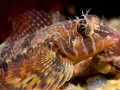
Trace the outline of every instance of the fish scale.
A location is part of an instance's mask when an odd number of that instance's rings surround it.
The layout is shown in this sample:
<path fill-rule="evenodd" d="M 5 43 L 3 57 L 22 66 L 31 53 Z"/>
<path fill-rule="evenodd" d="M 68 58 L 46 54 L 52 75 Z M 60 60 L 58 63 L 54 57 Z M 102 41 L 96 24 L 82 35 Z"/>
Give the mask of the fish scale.
<path fill-rule="evenodd" d="M 85 15 L 83 14 L 84 19 L 80 19 L 77 17 L 76 19 L 72 20 L 68 20 L 61 22 L 60 21 L 60 16 L 59 12 L 52 12 L 48 14 L 42 11 L 38 11 L 32 10 L 33 11 L 28 11 L 22 15 L 20 15 L 13 20 L 13 31 L 12 35 L 8 37 L 6 41 L 1 45 L 0 50 L 0 81 L 2 90 L 54 90 L 59 87 L 60 87 L 73 76 L 73 66 L 79 62 L 85 59 L 95 55 L 100 52 L 118 42 L 119 38 L 118 39 L 118 34 L 110 28 L 108 27 L 102 22 L 100 20 L 97 16 L 93 15 L 88 15 L 88 11 Z"/>

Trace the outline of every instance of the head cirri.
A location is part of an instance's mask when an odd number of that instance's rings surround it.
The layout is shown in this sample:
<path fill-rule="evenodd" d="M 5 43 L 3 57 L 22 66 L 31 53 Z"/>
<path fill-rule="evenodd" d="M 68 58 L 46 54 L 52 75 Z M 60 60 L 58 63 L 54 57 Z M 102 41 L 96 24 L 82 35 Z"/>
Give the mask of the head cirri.
<path fill-rule="evenodd" d="M 88 15 L 88 10 L 87 13 L 82 15 L 84 18 L 83 19 L 79 19 L 77 16 L 76 19 L 68 21 L 64 24 L 64 31 L 67 32 L 66 35 L 62 36 L 64 34 L 59 34 L 61 35 L 60 37 L 65 39 L 65 41 L 62 40 L 64 39 L 57 39 L 57 43 L 60 48 L 60 49 L 62 52 L 69 60 L 68 59 L 65 61 L 75 64 L 84 59 L 94 55 L 100 52 L 114 44 L 119 41 L 118 34 L 106 25 L 103 21 L 104 20 L 100 20 L 97 16 L 93 15 Z"/>

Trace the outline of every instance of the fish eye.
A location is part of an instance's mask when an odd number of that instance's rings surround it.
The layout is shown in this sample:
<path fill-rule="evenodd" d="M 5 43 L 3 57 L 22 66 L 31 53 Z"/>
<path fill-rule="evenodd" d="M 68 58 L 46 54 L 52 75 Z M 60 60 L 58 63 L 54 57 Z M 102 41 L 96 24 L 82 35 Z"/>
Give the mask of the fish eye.
<path fill-rule="evenodd" d="M 78 29 L 77 30 L 78 34 L 83 35 L 81 36 L 86 36 L 87 24 L 86 20 L 82 20 L 80 21 L 79 21 L 78 25 Z"/>
<path fill-rule="evenodd" d="M 83 25 L 80 26 L 80 31 L 83 32 L 85 31 L 86 27 Z"/>
<path fill-rule="evenodd" d="M 85 20 L 80 20 L 78 24 L 77 33 L 80 35 L 85 36 L 89 36 L 93 34 L 93 29 L 90 23 L 89 23 Z"/>
<path fill-rule="evenodd" d="M 86 30 L 86 29 L 85 25 L 80 25 L 77 31 L 79 34 L 84 35 Z"/>

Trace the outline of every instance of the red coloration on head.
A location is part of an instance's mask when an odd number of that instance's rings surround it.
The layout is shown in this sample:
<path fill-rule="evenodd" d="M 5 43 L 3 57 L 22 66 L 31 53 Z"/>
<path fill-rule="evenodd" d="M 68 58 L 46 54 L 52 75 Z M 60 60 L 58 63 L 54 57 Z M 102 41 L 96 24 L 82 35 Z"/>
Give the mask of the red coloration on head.
<path fill-rule="evenodd" d="M 70 30 L 74 30 L 75 33 L 73 35 L 71 32 L 70 38 L 71 36 L 70 41 L 70 46 L 71 47 L 67 48 L 68 46 L 69 45 L 64 43 L 66 42 L 62 42 L 64 47 L 64 49 L 63 54 L 65 50 L 68 57 L 74 64 L 80 61 L 81 60 L 85 59 L 98 53 L 102 51 L 111 46 L 119 41 L 119 37 L 118 33 L 114 31 L 110 28 L 102 21 L 96 16 L 94 15 L 84 15 L 84 19 L 78 19 L 77 17 L 77 20 L 74 20 L 71 22 L 75 22 L 75 23 L 77 27 L 72 27 L 72 29 Z M 68 27 L 70 27 L 69 21 L 68 23 L 67 21 L 64 25 Z M 67 38 L 66 38 L 67 36 L 65 36 L 63 37 L 67 39 L 66 40 L 67 42 L 69 38 Z M 85 21 L 86 19 L 86 23 L 83 22 L 81 25 L 81 21 Z M 68 30 L 69 33 L 70 31 L 67 27 L 66 30 Z M 82 28 L 80 27 L 82 24 Z M 73 26 L 74 23 L 72 23 Z M 60 47 L 63 49 L 61 46 Z M 84 29 L 84 33 L 83 31 Z M 81 32 L 82 30 L 82 34 Z"/>

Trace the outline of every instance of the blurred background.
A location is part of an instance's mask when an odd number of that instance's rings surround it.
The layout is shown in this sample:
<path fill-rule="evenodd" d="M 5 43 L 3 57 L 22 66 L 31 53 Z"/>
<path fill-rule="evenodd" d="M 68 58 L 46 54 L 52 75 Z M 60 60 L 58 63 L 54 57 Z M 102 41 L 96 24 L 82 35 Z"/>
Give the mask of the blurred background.
<path fill-rule="evenodd" d="M 22 14 L 26 11 L 30 11 L 32 9 L 38 10 L 42 10 L 46 12 L 53 11 L 58 11 L 60 12 L 62 16 L 62 20 L 65 20 L 69 18 L 74 18 L 76 16 L 81 16 L 83 10 L 84 12 L 90 8 L 91 8 L 90 14 L 95 14 L 101 18 L 103 18 L 103 17 L 107 20 L 109 20 L 115 17 L 118 17 L 119 19 L 120 13 L 120 7 L 119 0 L 0 0 L 0 43 L 2 42 L 9 36 L 12 31 L 12 22 L 13 18 L 17 16 L 18 14 Z M 117 18 L 116 20 L 118 20 Z"/>

